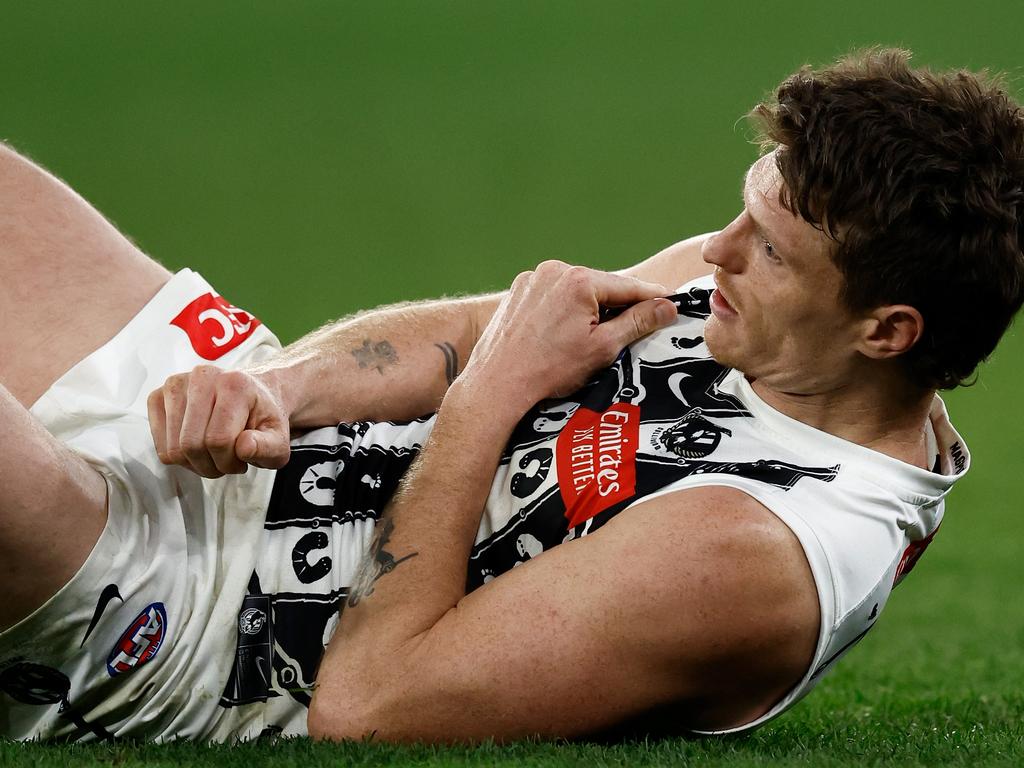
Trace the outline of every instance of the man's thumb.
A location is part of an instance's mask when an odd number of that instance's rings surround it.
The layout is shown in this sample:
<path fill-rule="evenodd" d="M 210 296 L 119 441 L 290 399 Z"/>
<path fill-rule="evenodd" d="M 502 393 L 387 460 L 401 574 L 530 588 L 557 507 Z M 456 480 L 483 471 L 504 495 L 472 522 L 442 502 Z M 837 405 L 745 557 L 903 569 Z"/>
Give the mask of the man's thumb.
<path fill-rule="evenodd" d="M 635 304 L 612 322 L 618 325 L 622 335 L 621 342 L 624 347 L 658 329 L 672 324 L 677 319 L 677 311 L 673 301 L 663 298 L 657 298 Z"/>
<path fill-rule="evenodd" d="M 235 447 L 236 456 L 243 461 L 258 467 L 267 468 L 280 468 L 286 464 L 290 455 L 290 445 L 287 437 L 274 430 L 265 430 L 249 429 L 243 431 L 236 440 Z"/>

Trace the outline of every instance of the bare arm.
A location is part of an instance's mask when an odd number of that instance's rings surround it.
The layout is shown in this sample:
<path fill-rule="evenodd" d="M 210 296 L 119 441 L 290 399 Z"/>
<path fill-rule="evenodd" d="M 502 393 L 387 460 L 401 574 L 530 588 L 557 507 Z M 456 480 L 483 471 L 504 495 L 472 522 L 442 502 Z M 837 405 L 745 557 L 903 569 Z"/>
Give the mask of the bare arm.
<path fill-rule="evenodd" d="M 436 411 L 447 389 L 464 366 L 481 332 L 504 294 L 473 297 L 401 304 L 359 313 L 353 317 L 324 326 L 286 348 L 279 357 L 252 371 L 277 379 L 292 427 L 300 428 L 322 426 L 343 421 L 370 420 L 408 420 Z"/>
<path fill-rule="evenodd" d="M 403 420 L 436 411 L 448 387 L 467 362 L 477 340 L 504 296 L 505 292 L 481 296 L 404 304 L 359 313 L 351 318 L 324 326 L 288 347 L 280 356 L 255 371 L 277 377 L 292 427 L 304 428 L 357 420 Z M 673 288 L 711 271 L 711 267 L 700 258 L 700 248 L 709 235 L 701 235 L 674 244 L 647 259 L 618 273 Z"/>
<path fill-rule="evenodd" d="M 504 297 L 505 292 L 483 296 L 402 304 L 361 312 L 350 318 L 328 325 L 297 341 L 267 365 L 255 370 L 279 380 L 283 401 L 293 427 L 318 427 L 343 421 L 412 419 L 436 411 L 446 390 L 466 364 L 480 334 Z M 700 247 L 709 236 L 705 234 L 677 243 L 620 272 L 637 279 L 674 288 L 710 272 L 712 266 L 700 258 Z"/>
<path fill-rule="evenodd" d="M 208 478 L 245 471 L 248 464 L 264 467 L 281 467 L 289 460 L 291 431 L 357 420 L 409 420 L 435 411 L 449 386 L 463 368 L 483 328 L 502 295 L 484 296 L 404 304 L 374 309 L 327 325 L 289 346 L 273 359 L 247 370 L 225 370 L 207 365 L 172 376 L 148 398 L 149 421 L 157 453 L 163 463 L 183 465 Z"/>
<path fill-rule="evenodd" d="M 430 440 L 384 515 L 368 560 L 353 585 L 336 634 L 323 661 L 309 717 L 310 734 L 323 738 L 359 738 L 373 734 L 388 740 L 453 741 L 512 738 L 530 735 L 572 736 L 604 728 L 655 707 L 686 702 L 691 726 L 739 724 L 758 715 L 796 681 L 808 662 L 816 634 L 816 600 L 798 544 L 777 519 L 744 494 L 727 489 L 673 494 L 624 512 L 596 534 L 553 548 L 466 596 L 466 565 L 500 453 L 515 423 L 536 399 L 573 388 L 581 375 L 611 359 L 624 344 L 663 323 L 649 300 L 604 325 L 594 323 L 600 298 L 587 303 L 574 271 L 552 280 L 551 269 L 535 282 L 519 280 L 482 338 L 467 371 L 446 395 Z"/>
<path fill-rule="evenodd" d="M 325 326 L 288 347 L 277 359 L 253 371 L 277 378 L 291 425 L 298 428 L 321 426 L 341 421 L 410 419 L 436 411 L 448 387 L 463 368 L 480 335 L 503 298 L 505 292 L 474 297 L 403 304 L 360 313 L 351 318 Z M 617 273 L 673 288 L 711 271 L 711 267 L 699 257 L 706 234 L 676 243 L 640 263 Z"/>
<path fill-rule="evenodd" d="M 695 236 L 673 244 L 635 265 L 619 271 L 617 273 L 663 284 L 672 288 L 677 288 L 699 277 L 709 274 L 713 271 L 712 265 L 704 261 L 701 255 L 701 250 L 704 243 L 716 233 L 711 232 Z"/>
<path fill-rule="evenodd" d="M 289 428 L 299 429 L 357 420 L 407 420 L 435 411 L 456 375 L 462 370 L 485 326 L 506 293 L 466 298 L 406 304 L 372 310 L 325 326 L 300 340 L 272 360 L 251 370 L 226 372 L 208 365 L 172 377 L 149 398 L 150 423 L 157 452 L 163 462 L 183 465 L 209 478 L 244 471 L 248 463 L 266 467 L 282 467 L 289 457 Z M 680 242 L 619 273 L 673 288 L 710 271 L 699 255 L 705 235 Z"/>

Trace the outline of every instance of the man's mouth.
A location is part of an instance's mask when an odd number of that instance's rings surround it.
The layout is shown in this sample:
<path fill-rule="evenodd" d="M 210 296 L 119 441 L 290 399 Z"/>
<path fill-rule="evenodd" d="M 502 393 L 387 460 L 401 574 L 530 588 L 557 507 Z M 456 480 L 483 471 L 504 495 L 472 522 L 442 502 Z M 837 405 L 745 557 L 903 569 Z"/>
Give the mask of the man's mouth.
<path fill-rule="evenodd" d="M 716 285 L 716 289 L 712 293 L 710 299 L 710 307 L 713 314 L 720 318 L 734 317 L 738 315 L 737 311 L 721 291 Z"/>

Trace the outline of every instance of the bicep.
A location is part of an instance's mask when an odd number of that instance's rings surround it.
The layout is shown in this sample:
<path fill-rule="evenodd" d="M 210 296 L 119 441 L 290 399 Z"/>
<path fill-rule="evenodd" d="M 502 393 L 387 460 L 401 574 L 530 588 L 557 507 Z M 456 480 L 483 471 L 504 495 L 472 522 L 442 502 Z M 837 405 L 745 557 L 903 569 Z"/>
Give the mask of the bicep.
<path fill-rule="evenodd" d="M 731 513 L 712 510 L 712 502 L 690 504 L 677 493 L 624 511 L 595 534 L 560 545 L 489 582 L 460 601 L 436 625 L 390 656 L 390 665 L 377 664 L 356 687 L 375 691 L 372 701 L 359 703 L 356 719 L 328 736 L 343 737 L 375 732 L 381 739 L 443 741 L 506 740 L 534 735 L 570 737 L 596 732 L 656 708 L 691 708 L 706 699 L 707 686 L 720 666 L 734 664 L 752 624 L 769 625 L 773 618 L 756 607 L 765 595 L 747 587 L 742 569 L 724 570 L 721 559 L 735 556 L 719 544 L 716 528 L 727 523 Z M 345 686 L 332 684 L 328 673 L 317 696 L 330 698 L 330 706 L 345 709 Z M 749 599 L 752 608 L 738 625 L 736 616 Z M 769 578 L 762 589 L 776 590 Z"/>
<path fill-rule="evenodd" d="M 333 685 L 322 668 L 314 707 L 337 709 L 341 717 L 321 733 L 331 738 L 358 738 L 370 732 L 385 740 L 416 741 L 478 741 L 490 738 L 506 740 L 530 736 L 570 736 L 598 729 L 675 692 L 673 683 L 653 670 L 660 664 L 633 641 L 637 636 L 624 632 L 627 625 L 646 634 L 637 621 L 649 621 L 628 584 L 603 571 L 607 554 L 597 535 L 564 544 L 504 574 L 468 595 L 428 630 L 365 672 L 366 678 L 353 682 L 351 689 L 375 692 L 371 701 L 348 702 L 349 685 Z"/>

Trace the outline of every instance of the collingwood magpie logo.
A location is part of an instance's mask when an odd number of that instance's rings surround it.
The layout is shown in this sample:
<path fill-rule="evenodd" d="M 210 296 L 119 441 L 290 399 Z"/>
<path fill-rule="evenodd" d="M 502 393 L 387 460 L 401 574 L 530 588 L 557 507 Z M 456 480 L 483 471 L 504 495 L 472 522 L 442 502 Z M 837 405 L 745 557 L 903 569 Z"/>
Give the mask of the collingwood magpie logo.
<path fill-rule="evenodd" d="M 682 458 L 691 459 L 704 458 L 712 453 L 720 445 L 723 435 L 732 436 L 731 430 L 716 424 L 704 417 L 700 408 L 692 408 L 677 422 L 668 428 L 656 430 L 652 440 L 655 446 L 659 445 Z"/>
<path fill-rule="evenodd" d="M 239 630 L 242 634 L 249 635 L 257 635 L 266 623 L 267 616 L 263 611 L 257 608 L 250 608 L 243 611 L 239 616 L 238 625 Z"/>

